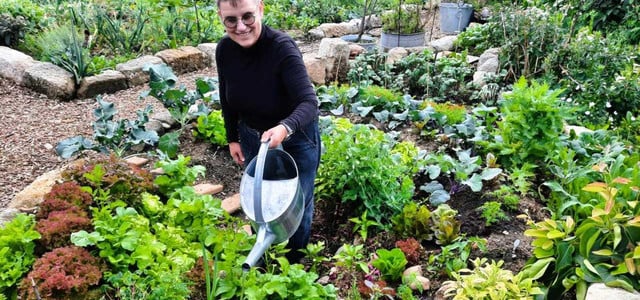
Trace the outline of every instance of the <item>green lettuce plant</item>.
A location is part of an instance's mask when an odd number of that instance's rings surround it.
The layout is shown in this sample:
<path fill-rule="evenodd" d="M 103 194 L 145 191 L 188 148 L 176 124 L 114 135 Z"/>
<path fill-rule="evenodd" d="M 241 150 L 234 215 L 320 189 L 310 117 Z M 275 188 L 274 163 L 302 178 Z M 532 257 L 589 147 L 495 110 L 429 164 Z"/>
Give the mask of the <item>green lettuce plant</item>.
<path fill-rule="evenodd" d="M 371 263 L 375 268 L 379 270 L 382 276 L 385 280 L 396 281 L 400 280 L 402 276 L 402 273 L 405 269 L 407 262 L 407 260 L 403 252 L 398 248 L 394 248 L 389 250 L 381 248 L 376 250 L 377 258 L 372 261 Z"/>
<path fill-rule="evenodd" d="M 41 237 L 39 233 L 35 230 L 35 220 L 34 216 L 21 213 L 15 216 L 12 220 L 0 226 L 0 294 L 5 296 L 11 298 L 15 290 L 16 285 L 29 270 L 36 259 L 35 254 L 35 241 Z"/>
<path fill-rule="evenodd" d="M 207 140 L 215 145 L 223 146 L 227 145 L 226 134 L 226 130 L 224 126 L 224 119 L 223 121 L 221 110 L 213 110 L 207 115 L 202 115 L 198 116 L 193 134 L 195 137 Z"/>

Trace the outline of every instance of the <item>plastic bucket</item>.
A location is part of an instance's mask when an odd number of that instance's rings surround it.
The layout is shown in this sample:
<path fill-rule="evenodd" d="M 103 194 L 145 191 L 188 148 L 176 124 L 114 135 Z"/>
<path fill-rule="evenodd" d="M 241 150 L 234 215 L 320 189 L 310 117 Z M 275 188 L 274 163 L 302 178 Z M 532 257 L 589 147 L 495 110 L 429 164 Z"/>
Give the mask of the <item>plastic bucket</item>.
<path fill-rule="evenodd" d="M 471 4 L 445 3 L 441 3 L 439 7 L 440 19 L 440 32 L 447 34 L 455 34 L 463 31 L 469 24 L 473 11 L 473 7 Z"/>

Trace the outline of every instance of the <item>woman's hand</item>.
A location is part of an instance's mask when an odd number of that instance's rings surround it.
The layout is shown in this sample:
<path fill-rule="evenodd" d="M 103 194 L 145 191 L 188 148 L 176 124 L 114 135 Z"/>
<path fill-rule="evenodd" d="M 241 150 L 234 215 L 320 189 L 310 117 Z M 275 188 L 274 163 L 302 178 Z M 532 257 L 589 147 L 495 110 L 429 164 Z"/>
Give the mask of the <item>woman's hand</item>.
<path fill-rule="evenodd" d="M 243 167 L 245 159 L 241 149 L 240 143 L 236 142 L 230 142 L 229 145 L 230 154 L 234 161 Z"/>
<path fill-rule="evenodd" d="M 281 124 L 280 124 L 276 126 L 272 128 L 271 128 L 263 133 L 261 138 L 261 142 L 263 142 L 269 139 L 270 138 L 269 148 L 274 148 L 281 144 L 286 138 L 288 133 L 286 128 Z"/>

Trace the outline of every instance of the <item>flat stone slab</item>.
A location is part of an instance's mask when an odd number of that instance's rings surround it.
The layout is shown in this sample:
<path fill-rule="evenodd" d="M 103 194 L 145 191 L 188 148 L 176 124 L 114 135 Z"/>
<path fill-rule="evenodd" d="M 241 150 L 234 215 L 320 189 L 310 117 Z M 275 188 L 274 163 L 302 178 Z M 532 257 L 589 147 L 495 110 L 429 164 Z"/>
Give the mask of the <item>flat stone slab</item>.
<path fill-rule="evenodd" d="M 608 287 L 602 283 L 594 283 L 589 286 L 585 299 L 588 300 L 600 300 L 604 299 L 627 300 L 640 300 L 640 295 L 637 291 L 632 293 L 620 288 Z"/>
<path fill-rule="evenodd" d="M 209 65 L 211 66 L 215 66 L 216 62 L 215 61 L 215 54 L 217 47 L 217 43 L 202 43 L 197 46 L 197 50 L 198 49 L 207 55 L 207 57 L 209 60 Z"/>
<path fill-rule="evenodd" d="M 240 203 L 240 194 L 238 193 L 227 198 L 222 201 L 222 208 L 230 214 L 232 214 L 239 210 L 241 206 Z"/>
<path fill-rule="evenodd" d="M 125 160 L 128 164 L 140 167 L 148 163 L 149 161 L 149 159 L 141 157 L 135 156 L 128 158 Z"/>
<path fill-rule="evenodd" d="M 145 55 L 127 62 L 116 65 L 116 70 L 122 73 L 126 77 L 128 86 L 131 87 L 144 84 L 149 82 L 149 75 L 143 71 L 144 66 L 148 65 L 161 64 L 163 63 L 162 59 L 158 57 L 150 55 Z"/>
<path fill-rule="evenodd" d="M 177 49 L 169 49 L 158 52 L 155 55 L 160 58 L 168 65 L 169 65 L 176 74 L 181 74 L 206 68 L 210 63 L 209 57 L 206 54 L 195 47 L 191 46 L 185 46 Z"/>
<path fill-rule="evenodd" d="M 107 70 L 97 75 L 83 78 L 78 89 L 77 94 L 77 98 L 90 98 L 100 94 L 112 93 L 129 88 L 126 76 L 120 72 L 112 70 Z"/>
<path fill-rule="evenodd" d="M 194 186 L 194 188 L 197 194 L 204 195 L 211 195 L 216 194 L 222 191 L 223 190 L 223 186 L 219 184 L 215 184 L 203 183 L 202 184 L 198 184 Z"/>
<path fill-rule="evenodd" d="M 46 62 L 38 62 L 25 70 L 25 72 L 23 84 L 33 90 L 49 96 L 51 98 L 58 98 L 66 100 L 72 99 L 75 95 L 75 80 L 73 74 L 53 64 Z"/>
<path fill-rule="evenodd" d="M 22 85 L 26 69 L 27 69 L 36 63 L 36 62 L 32 57 L 21 52 L 4 46 L 0 46 L 0 77 L 8 78 L 18 84 Z"/>

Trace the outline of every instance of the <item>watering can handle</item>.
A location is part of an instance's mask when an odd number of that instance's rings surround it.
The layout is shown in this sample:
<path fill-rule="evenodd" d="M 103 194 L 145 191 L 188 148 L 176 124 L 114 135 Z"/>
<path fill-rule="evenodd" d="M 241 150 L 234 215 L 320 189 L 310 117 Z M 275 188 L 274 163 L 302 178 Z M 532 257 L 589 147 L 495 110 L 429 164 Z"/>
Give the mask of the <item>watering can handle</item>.
<path fill-rule="evenodd" d="M 264 223 L 264 219 L 262 211 L 262 182 L 264 171 L 264 167 L 270 141 L 270 138 L 265 141 L 261 143 L 257 156 L 254 178 L 255 178 L 254 185 L 253 193 L 254 199 L 254 206 L 255 222 L 259 224 Z"/>

